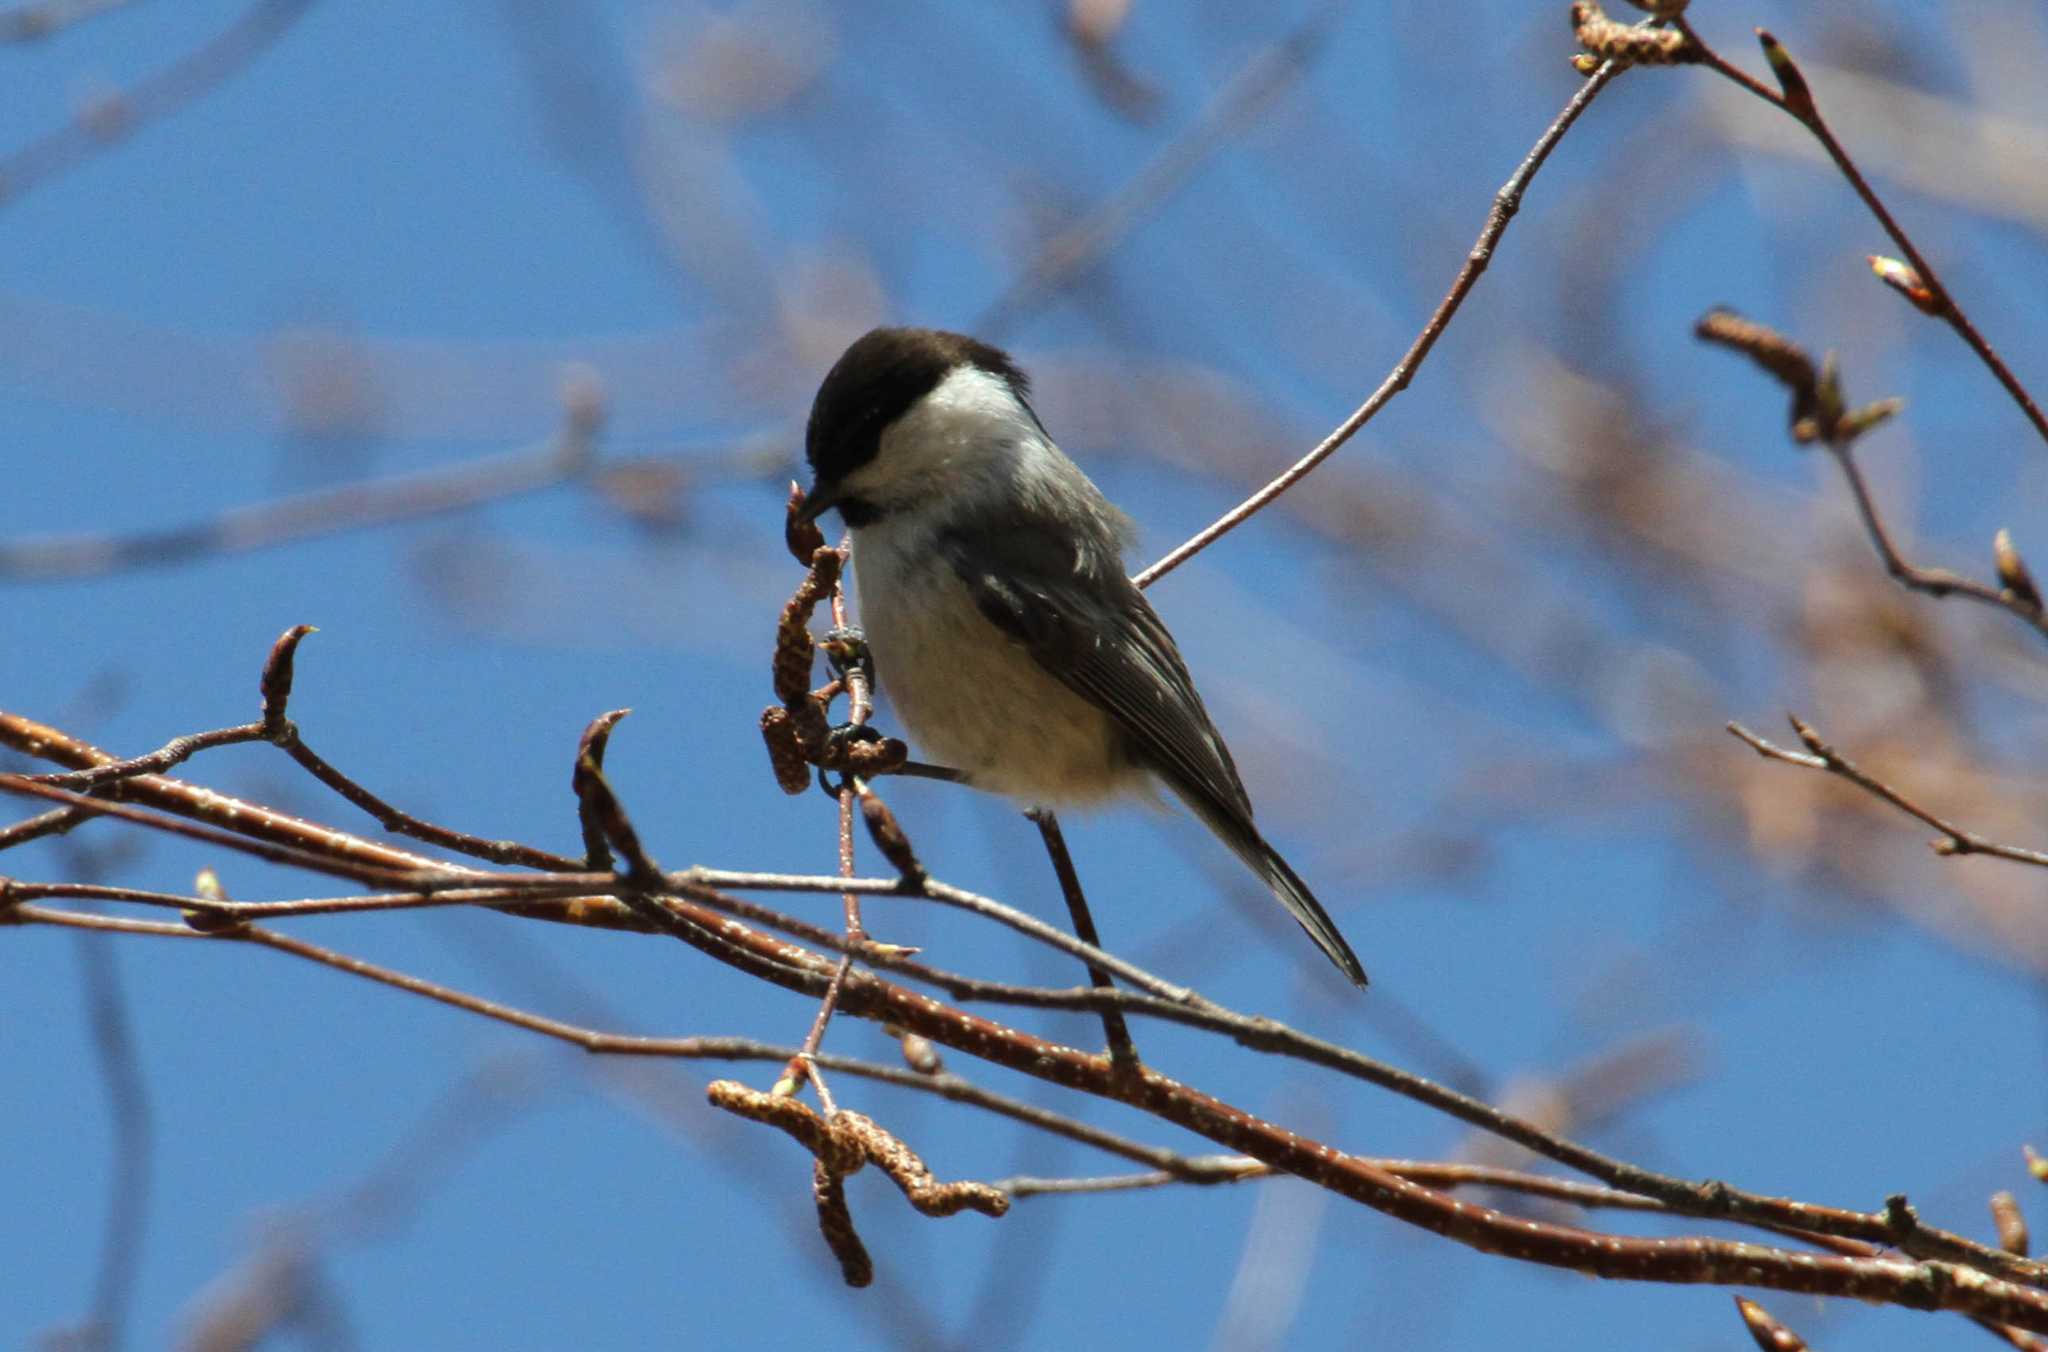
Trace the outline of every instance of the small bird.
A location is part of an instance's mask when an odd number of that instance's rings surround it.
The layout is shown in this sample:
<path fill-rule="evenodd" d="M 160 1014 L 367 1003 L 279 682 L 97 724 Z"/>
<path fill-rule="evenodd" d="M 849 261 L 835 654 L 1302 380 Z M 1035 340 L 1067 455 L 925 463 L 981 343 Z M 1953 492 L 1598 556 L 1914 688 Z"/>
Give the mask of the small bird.
<path fill-rule="evenodd" d="M 852 533 L 860 618 L 879 684 L 922 751 L 959 771 L 968 783 L 1036 807 L 1091 804 L 1163 783 L 1263 880 L 1325 954 L 1358 987 L 1368 983 L 1360 962 L 1308 887 L 1257 831 L 1248 795 L 1168 630 L 1125 571 L 1121 555 L 1136 534 L 1133 525 L 1056 445 L 1030 406 L 1028 378 L 1007 353 L 967 335 L 909 327 L 875 329 L 853 343 L 824 378 L 808 420 L 806 452 L 815 480 L 798 513 L 806 522 L 836 508 Z"/>

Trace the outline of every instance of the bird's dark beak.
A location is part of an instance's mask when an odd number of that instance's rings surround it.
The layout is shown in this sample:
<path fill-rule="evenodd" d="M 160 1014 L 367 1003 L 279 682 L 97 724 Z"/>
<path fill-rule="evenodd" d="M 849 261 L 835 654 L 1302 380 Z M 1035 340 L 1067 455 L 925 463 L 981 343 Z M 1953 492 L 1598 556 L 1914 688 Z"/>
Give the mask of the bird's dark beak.
<path fill-rule="evenodd" d="M 796 520 L 802 523 L 810 524 L 827 511 L 833 509 L 845 495 L 843 487 L 837 484 L 821 482 L 815 484 L 798 507 L 796 513 Z"/>

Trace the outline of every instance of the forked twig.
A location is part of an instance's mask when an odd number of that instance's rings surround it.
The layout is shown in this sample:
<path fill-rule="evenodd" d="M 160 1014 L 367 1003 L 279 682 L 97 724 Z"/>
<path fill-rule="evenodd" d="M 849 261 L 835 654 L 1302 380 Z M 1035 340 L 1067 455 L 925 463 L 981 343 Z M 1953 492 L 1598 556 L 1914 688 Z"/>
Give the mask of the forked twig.
<path fill-rule="evenodd" d="M 1863 770 L 1820 737 L 1810 725 L 1796 715 L 1787 714 L 1789 722 L 1809 751 L 1804 754 L 1775 744 L 1733 721 L 1726 725 L 1728 731 L 1764 757 L 1834 775 L 1940 832 L 1940 838 L 1930 843 L 1937 854 L 1948 856 L 1980 854 L 2036 866 L 2048 867 L 2048 853 L 1995 842 L 1948 821 L 1884 781 Z"/>
<path fill-rule="evenodd" d="M 1795 119 L 1819 142 L 1835 166 L 1909 264 L 1921 295 L 1915 298 L 1915 307 L 1946 322 L 2001 384 L 2044 441 L 2048 441 L 2048 416 L 1956 301 L 1932 265 L 1876 193 L 1826 121 L 1806 79 L 1787 50 L 1766 30 L 1759 28 L 1755 33 L 1780 88 L 1773 90 L 1726 60 L 1700 39 L 1681 13 L 1672 18 L 1702 64 Z"/>

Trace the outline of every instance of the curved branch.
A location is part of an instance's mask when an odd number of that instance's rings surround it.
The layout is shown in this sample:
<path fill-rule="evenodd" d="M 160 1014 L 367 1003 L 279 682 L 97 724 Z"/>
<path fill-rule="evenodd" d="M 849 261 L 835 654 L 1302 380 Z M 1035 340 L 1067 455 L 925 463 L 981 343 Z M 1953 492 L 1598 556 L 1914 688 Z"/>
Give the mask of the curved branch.
<path fill-rule="evenodd" d="M 1306 455 L 1229 512 L 1133 577 L 1140 588 L 1149 586 L 1263 509 L 1325 461 L 1407 386 L 1493 258 L 1494 250 L 1520 206 L 1528 185 L 1568 129 L 1590 103 L 1624 67 L 1612 60 L 1602 63 L 1560 111 L 1495 196 L 1478 237 L 1445 296 L 1391 372 L 1364 402 Z"/>

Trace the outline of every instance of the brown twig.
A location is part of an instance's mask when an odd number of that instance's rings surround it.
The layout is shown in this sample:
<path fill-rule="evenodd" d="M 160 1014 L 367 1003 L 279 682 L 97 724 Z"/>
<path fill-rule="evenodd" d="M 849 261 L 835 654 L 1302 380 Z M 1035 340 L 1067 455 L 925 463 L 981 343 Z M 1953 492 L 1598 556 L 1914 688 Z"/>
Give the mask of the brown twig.
<path fill-rule="evenodd" d="M 1807 1352 L 1808 1344 L 1760 1305 L 1744 1297 L 1736 1296 L 1735 1303 L 1747 1330 L 1759 1348 L 1766 1352 Z"/>
<path fill-rule="evenodd" d="M 1096 1010 L 1112 1006 L 1222 1033 L 1250 1048 L 1289 1055 L 1387 1088 L 1495 1133 L 1610 1184 L 1662 1200 L 1683 1214 L 1776 1225 L 1897 1246 L 1918 1257 L 1966 1263 L 2020 1281 L 2041 1281 L 2048 1268 L 1917 1222 L 1905 1227 L 1895 1212 L 1863 1213 L 1815 1206 L 1662 1176 L 1598 1154 L 1466 1096 L 1279 1024 L 1233 1013 L 985 899 L 932 883 L 925 892 L 1002 919 L 1111 971 L 1140 990 L 1034 991 L 925 971 L 918 977 L 946 984 L 959 998 L 1000 1000 L 1037 1007 Z M 1141 1068 L 1138 1076 L 1115 1078 L 1103 1062 L 928 1000 L 863 971 L 846 976 L 841 1009 L 1065 1085 L 1133 1102 L 1245 1153 L 1241 1140 L 1257 1140 L 1265 1160 L 1422 1223 L 1465 1236 L 1465 1222 L 1444 1219 L 1433 1203 L 1398 1193 L 1314 1154 L 1272 1141 L 1198 1094 Z M 633 891 L 634 910 L 648 925 L 774 984 L 822 996 L 837 965 L 709 909 L 713 882 L 802 891 L 896 893 L 902 882 L 689 870 L 658 881 L 668 892 L 655 903 L 654 882 L 587 874 L 529 875 L 550 889 L 581 884 L 597 894 Z M 140 776 L 119 786 L 159 808 L 227 822 L 258 839 L 281 839 L 337 862 L 410 866 L 429 861 L 156 776 Z M 54 729 L 16 716 L 0 715 L 0 744 L 81 767 L 114 759 Z M 121 932 L 193 934 L 190 928 L 14 906 L 0 916 Z M 432 887 L 508 885 L 520 876 L 448 872 L 431 875 Z M 618 924 L 617 906 L 607 903 L 545 914 L 582 923 Z M 1701 1257 L 1660 1250 L 1645 1272 L 1700 1271 Z M 1556 1237 L 1531 1241 L 1553 1261 L 1562 1261 L 1571 1244 Z M 1488 1220 L 1467 1240 L 1488 1248 L 1505 1236 Z M 293 941 L 273 935 L 266 945 L 287 948 Z M 878 957 L 893 969 L 915 965 Z"/>
<path fill-rule="evenodd" d="M 1374 1163 L 1388 1172 L 1445 1192 L 1465 1187 L 1485 1187 L 1581 1206 L 1668 1214 L 1671 1209 L 1656 1200 L 1600 1185 L 1497 1166 L 1458 1161 L 1423 1161 L 1403 1159 L 1376 1159 Z M 1181 1184 L 1235 1183 L 1276 1176 L 1269 1166 L 1243 1156 L 1213 1155 L 1189 1158 L 1191 1170 L 1178 1173 L 1164 1169 L 1092 1178 L 1007 1178 L 991 1184 L 1016 1198 L 1037 1195 L 1139 1190 Z"/>
<path fill-rule="evenodd" d="M 1721 1184 L 1685 1184 L 1610 1160 L 1477 1103 L 1333 1045 L 1320 1043 L 1269 1021 L 1207 1015 L 1126 992 L 1111 992 L 1129 1007 L 1180 1017 L 1179 1021 L 1233 1031 L 1239 1041 L 1257 1049 L 1288 1050 L 1316 1064 L 1326 1064 L 1402 1091 L 1551 1157 L 1647 1196 L 1659 1196 L 1680 1214 L 1725 1218 L 1896 1245 L 1918 1252 L 1942 1252 L 2029 1280 L 2042 1280 L 2040 1267 L 1917 1223 L 1902 1231 L 1898 1216 L 1890 1213 L 1862 1214 L 1744 1193 Z M 753 969 L 779 984 L 814 981 L 822 988 L 823 975 L 815 965 L 807 978 L 797 954 L 755 933 L 726 929 L 724 937 L 746 943 L 762 961 Z M 18 918 L 125 932 L 192 935 L 190 929 L 103 917 L 45 913 L 27 906 L 17 908 Z M 1022 1065 L 1058 1082 L 1071 1083 L 1059 1072 L 1065 1064 L 1036 1049 L 1024 1055 Z M 698 929 L 678 936 L 717 956 L 726 957 L 712 941 L 717 922 L 700 920 Z M 934 1040 L 962 1047 L 959 1031 L 926 1025 L 916 1030 Z M 391 983 L 439 999 L 441 993 L 405 977 Z M 297 942 L 265 933 L 258 942 L 295 952 Z M 319 959 L 353 972 L 362 968 L 355 960 L 329 955 Z M 991 1055 L 981 1032 L 963 1044 L 977 1055 Z M 897 1026 L 930 1024 L 930 1018 L 897 1020 L 886 1012 L 879 1016 Z M 1090 992 L 1064 1003 L 1081 1008 L 1104 993 Z M 500 1010 L 497 1015 L 533 1027 L 520 1012 Z M 962 1014 L 969 1028 L 985 1030 L 996 1027 Z M 873 979 L 855 974 L 855 990 L 865 990 Z M 936 1013 L 929 1004 L 916 997 L 910 1007 Z M 1027 1046 L 1042 1050 L 1047 1045 L 1026 1037 Z M 238 930 L 223 937 L 246 937 Z"/>
<path fill-rule="evenodd" d="M 836 877 L 751 872 L 697 867 L 672 876 L 670 882 L 680 890 L 695 885 L 744 891 L 851 892 L 867 896 L 888 897 L 915 896 L 987 918 L 1104 971 L 1165 1002 L 1201 1007 L 1208 1003 L 1188 989 L 1157 976 L 1113 954 L 994 899 L 929 878 L 913 892 L 907 892 L 901 879 L 853 879 Z"/>
<path fill-rule="evenodd" d="M 574 859 L 507 840 L 493 840 L 440 827 L 399 810 L 333 766 L 307 745 L 286 713 L 299 643 L 317 629 L 301 624 L 282 633 L 267 657 L 259 684 L 262 706 L 258 722 L 178 738 L 146 755 L 120 760 L 83 746 L 58 759 L 85 763 L 71 773 L 30 776 L 31 782 L 97 794 L 111 784 L 151 779 L 201 751 L 262 740 L 278 747 L 322 783 L 377 820 L 384 829 L 480 859 L 553 871 L 573 871 L 579 864 Z M 231 829 L 242 830 L 242 814 L 232 810 L 217 814 Z M 422 866 L 441 867 L 437 861 L 419 861 Z M 31 741 L 33 733 L 24 729 L 22 740 Z M 607 716 L 615 723 L 622 713 Z"/>
<path fill-rule="evenodd" d="M 2029 1253 L 2030 1237 L 2027 1223 L 2016 1197 L 2009 1191 L 2001 1190 L 1991 1196 L 1989 1204 L 1998 1233 L 2000 1245 L 2007 1251 L 2023 1257 Z"/>
<path fill-rule="evenodd" d="M 878 954 L 876 964 L 909 972 L 962 998 L 1080 1011 L 1114 1007 L 1228 1035 L 1247 1048 L 1296 1058 L 1389 1089 L 1608 1183 L 1663 1202 L 1680 1214 L 1727 1219 L 1897 1245 L 1910 1252 L 1965 1262 L 2024 1281 L 2048 1281 L 2047 1269 L 1932 1227 L 1917 1225 L 1903 1235 L 1888 1214 L 1847 1211 L 1748 1193 L 1720 1183 L 1689 1183 L 1609 1158 L 1466 1095 L 1270 1020 L 1245 1016 L 1191 996 L 1178 1001 L 1127 990 L 1038 990 L 964 978 Z M 774 982 L 821 995 L 835 966 L 701 908 L 703 903 L 669 898 L 675 928 L 661 927 L 713 956 Z M 18 906 L 0 916 L 119 932 L 192 935 L 191 928 Z M 804 884 L 799 890 L 830 890 L 855 885 L 844 880 L 740 874 L 745 881 Z M 947 1045 L 963 1045 L 916 1020 L 899 1020 L 886 1012 L 868 1016 Z M 702 897 L 701 886 L 684 874 L 671 879 L 681 897 Z M 1141 970 L 1119 963 L 1120 974 L 1143 984 L 1168 986 Z M 548 917 L 603 924 L 608 918 L 584 909 Z M 607 880 L 586 876 L 546 879 L 551 887 L 575 882 L 596 889 Z M 865 880 L 875 894 L 888 894 L 898 886 L 893 880 Z M 856 973 L 847 979 L 858 990 L 875 979 Z M 286 947 L 292 942 L 274 935 L 261 940 L 269 947 Z M 436 992 L 399 980 L 392 983 L 437 998 Z M 802 930 L 801 923 L 785 917 L 776 921 L 783 929 Z M 838 937 L 816 930 L 816 942 L 831 945 Z M 356 971 L 354 960 L 334 958 L 330 964 Z M 908 997 L 916 1008 L 932 1011 L 921 997 Z M 966 1048 L 983 1055 L 978 1034 Z M 1085 956 L 1099 951 L 1073 941 Z M 220 937 L 244 937 L 233 929 Z"/>
<path fill-rule="evenodd" d="M 846 946 L 824 992 L 802 1045 L 785 1066 L 782 1079 L 773 1087 L 777 1095 L 794 1095 L 806 1080 L 812 1083 L 828 1116 L 835 1109 L 828 1085 L 817 1069 L 816 1057 L 851 965 L 853 945 L 863 936 L 858 897 L 853 892 L 842 893 Z M 852 877 L 856 866 L 852 829 L 851 782 L 838 794 L 838 863 L 841 877 Z M 828 1212 L 828 1198 L 821 1173 L 819 1204 L 828 1239 L 832 1236 Z M 838 1197 L 836 1173 L 831 1182 L 832 1196 Z M 852 1235 L 850 1216 L 846 1220 L 846 1234 Z M 842 1196 L 835 1205 L 843 1212 L 844 1204 Z M 849 1274 L 849 1284 L 857 1284 Z"/>
<path fill-rule="evenodd" d="M 1460 1162 L 1381 1159 L 1373 1163 L 1410 1181 L 1444 1190 L 1475 1186 L 1588 1208 L 1671 1214 L 1672 1209 L 1653 1199 L 1593 1184 L 1492 1166 Z M 1042 1195 L 1074 1195 L 1147 1189 L 1187 1182 L 1201 1184 L 1236 1183 L 1274 1177 L 1273 1169 L 1240 1156 L 1206 1156 L 1188 1162 L 1202 1166 L 1202 1177 L 1178 1178 L 1164 1170 L 1102 1177 L 1058 1178 L 1011 1177 L 990 1184 L 1015 1200 Z M 1782 1227 L 1762 1227 L 1847 1257 L 1876 1257 L 1885 1252 L 1884 1246 Z M 2022 1330 L 1980 1318 L 1975 1321 L 2023 1352 L 2040 1352 L 2048 1343 Z"/>
<path fill-rule="evenodd" d="M 871 841 L 889 864 L 896 869 L 906 891 L 914 892 L 926 882 L 929 875 L 891 809 L 871 787 L 857 777 L 850 777 L 852 792 L 857 800 L 863 822 Z M 857 914 L 850 919 L 857 922 Z"/>
<path fill-rule="evenodd" d="M 802 1050 L 743 1037 L 695 1037 L 665 1038 L 609 1033 L 552 1019 L 361 960 L 315 944 L 255 927 L 231 932 L 194 931 L 171 924 L 128 921 L 76 912 L 60 912 L 23 904 L 16 921 L 161 937 L 233 939 L 253 943 L 566 1043 L 593 1054 L 673 1059 L 787 1063 Z M 931 1095 L 977 1108 L 1194 1182 L 1210 1181 L 1201 1158 L 1138 1142 L 1054 1111 L 991 1091 L 959 1075 L 903 1069 L 866 1060 L 813 1051 L 810 1059 L 833 1071 Z"/>
<path fill-rule="evenodd" d="M 850 1286 L 866 1286 L 872 1279 L 872 1264 L 852 1222 L 842 1186 L 843 1179 L 871 1162 L 888 1174 L 916 1210 L 930 1217 L 947 1217 L 969 1209 L 997 1218 L 1007 1213 L 1010 1200 L 999 1191 L 975 1182 L 938 1183 L 920 1158 L 900 1139 L 861 1113 L 828 1108 L 822 1117 L 793 1097 L 779 1092 L 764 1093 L 734 1081 L 720 1080 L 707 1085 L 707 1098 L 715 1107 L 781 1129 L 814 1155 L 813 1188 L 823 1236 L 841 1263 L 844 1277 Z"/>
<path fill-rule="evenodd" d="M 1853 448 L 1847 443 L 1828 442 L 1828 447 L 1852 492 L 1862 522 L 1889 575 L 1905 587 L 1939 598 L 1956 595 L 2007 611 L 2048 637 L 2048 613 L 2025 588 L 1989 586 L 1945 569 L 1921 567 L 1903 557 L 1884 522 L 1854 456 Z"/>
<path fill-rule="evenodd" d="M 835 634 L 846 630 L 847 613 L 842 569 L 850 553 L 850 543 L 836 550 L 825 549 L 815 524 L 798 519 L 799 488 L 792 483 L 784 532 L 794 554 L 810 548 L 811 571 L 785 610 L 779 631 L 775 672 L 777 692 L 785 697 L 785 708 L 796 714 L 795 697 L 809 681 L 813 643 L 807 627 L 818 587 L 828 587 Z M 858 894 L 843 892 L 844 948 L 799 1052 L 791 1058 L 773 1092 L 792 1096 L 808 1078 L 828 1116 L 837 1112 L 832 1096 L 815 1058 L 833 1014 L 856 948 L 867 941 Z M 907 879 L 923 874 L 888 809 L 850 773 L 836 792 L 838 873 L 841 878 L 853 878 L 857 869 L 852 821 L 857 797 L 876 844 Z M 834 684 L 847 693 L 850 724 L 863 727 L 872 712 L 872 696 L 862 663 L 852 662 Z M 835 1175 L 829 1187 L 821 1173 L 818 1196 L 822 1224 L 830 1241 L 834 1232 L 831 1205 L 845 1211 Z M 815 720 L 823 722 L 828 695 L 821 692 L 808 697 Z M 796 653 L 802 653 L 802 672 L 791 671 Z M 814 754 L 824 751 L 822 740 L 809 748 Z M 852 1237 L 851 1220 L 845 1217 L 845 1233 Z"/>
<path fill-rule="evenodd" d="M 1919 310 L 1943 319 L 1997 379 L 2044 440 L 2048 440 L 2048 417 L 1959 305 L 1921 251 L 1883 203 L 1823 117 L 1806 80 L 1787 50 L 1766 30 L 1759 28 L 1755 33 L 1780 88 L 1775 91 L 1725 60 L 1698 37 L 1681 14 L 1672 20 L 1698 53 L 1698 61 L 1757 97 L 1793 117 L 1822 145 L 1832 162 L 1909 264 L 1926 299 L 1914 301 Z"/>
<path fill-rule="evenodd" d="M 1408 385 L 1468 295 L 1487 268 L 1532 179 L 1570 127 L 1589 104 L 1624 67 L 1616 61 L 1606 61 L 1577 90 L 1494 197 L 1482 229 L 1445 296 L 1401 359 L 1367 399 L 1308 453 L 1237 506 L 1133 577 L 1139 587 L 1149 586 L 1246 521 L 1302 479 L 1336 451 Z"/>
<path fill-rule="evenodd" d="M 1789 722 L 1809 751 L 1803 754 L 1772 743 L 1737 723 L 1726 724 L 1727 730 L 1764 757 L 1835 775 L 1941 833 L 1941 838 L 1930 843 L 1937 854 L 1948 856 L 1981 854 L 2030 865 L 2048 867 L 2048 853 L 1994 842 L 1947 821 L 1889 784 L 1864 771 L 1819 737 L 1813 728 L 1796 715 L 1788 715 Z"/>
<path fill-rule="evenodd" d="M 571 789 L 578 802 L 578 817 L 585 848 L 585 867 L 594 872 L 608 872 L 614 869 L 614 859 L 601 822 L 596 817 L 593 808 L 597 796 L 589 777 L 601 771 L 611 731 L 632 711 L 619 709 L 600 715 L 587 726 L 580 739 L 571 779 Z"/>
<path fill-rule="evenodd" d="M 1922 1309 L 1949 1308 L 2029 1328 L 2048 1329 L 2048 1293 L 1945 1262 L 1797 1254 L 1763 1245 L 1688 1237 L 1645 1239 L 1591 1233 L 1575 1228 L 1504 1215 L 1401 1179 L 1367 1162 L 1270 1124 L 1143 1067 L 1135 1077 L 1118 1077 L 1099 1059 L 916 997 L 863 972 L 850 974 L 842 1004 L 846 1012 L 908 1028 L 973 1055 L 1080 1091 L 1126 1101 L 1275 1167 L 1480 1250 L 1605 1276 L 1633 1280 L 1730 1283 L 1879 1300 Z M 15 917 L 117 931 L 193 935 L 180 927 L 78 915 L 50 917 L 16 906 Z M 826 978 L 814 965 L 786 960 L 757 963 L 760 973 L 779 984 L 816 991 Z M 1929 1237 L 1903 1207 L 1878 1218 L 1881 1235 L 1902 1247 Z M 769 958 L 764 936 L 729 931 L 722 938 L 747 945 L 757 958 Z M 299 942 L 267 933 L 259 942 L 291 951 Z M 2037 1266 L 1990 1249 L 1999 1261 L 2033 1273 Z M 1823 1218 L 1825 1211 L 1779 1201 L 1777 1206 Z M 329 955 L 329 964 L 356 971 L 359 963 Z M 246 941 L 247 930 L 220 937 Z M 1716 1214 L 1740 1218 L 1725 1205 Z"/>
<path fill-rule="evenodd" d="M 1855 409 L 1848 406 L 1832 355 L 1817 365 L 1806 351 L 1776 330 L 1721 308 L 1701 317 L 1693 330 L 1698 338 L 1742 353 L 1784 385 L 1792 397 L 1788 420 L 1792 437 L 1798 444 L 1821 443 L 1833 457 L 1850 489 L 1864 528 L 1889 575 L 1905 587 L 1939 598 L 1955 595 L 2002 609 L 2048 637 L 2048 611 L 2008 533 L 1998 532 L 1993 550 L 2001 585 L 1992 586 L 1944 569 L 1918 566 L 1905 558 L 1887 526 L 1855 458 L 1854 446 L 1861 436 L 1890 417 L 1899 406 L 1898 400 L 1882 400 Z"/>
<path fill-rule="evenodd" d="M 444 908 L 455 906 L 530 907 L 549 898 L 582 898 L 589 893 L 592 880 L 586 875 L 557 880 L 529 876 L 501 886 L 297 898 L 277 901 L 234 901 L 124 887 L 62 882 L 7 881 L 7 895 L 15 900 L 74 899 L 138 904 L 187 912 L 187 923 L 203 928 L 290 917 Z"/>
<path fill-rule="evenodd" d="M 243 853 L 273 863 L 302 868 L 369 884 L 403 888 L 472 884 L 491 881 L 488 875 L 432 864 L 422 869 L 391 867 L 373 863 L 336 859 L 310 849 L 270 843 L 230 831 L 184 821 L 172 816 L 38 782 L 24 775 L 0 773 L 0 791 L 61 802 L 90 815 L 113 817 L 175 835 Z"/>
<path fill-rule="evenodd" d="M 1292 1056 L 1393 1090 L 1607 1182 L 1664 1201 L 1683 1214 L 1736 1219 L 1902 1245 L 1914 1253 L 1947 1256 L 2028 1280 L 2037 1280 L 2037 1266 L 1926 1226 L 1899 1237 L 1887 1217 L 1760 1197 L 1718 1184 L 1695 1184 L 1662 1176 L 1598 1154 L 1454 1091 L 1265 1019 L 1248 1019 L 1181 991 L 1176 999 L 1123 990 L 1042 991 L 1000 985 L 917 968 L 918 977 L 944 985 L 959 998 L 999 1000 L 1038 1007 L 1098 1010 L 1109 1005 L 1227 1034 L 1249 1048 Z M 779 984 L 795 984 L 821 996 L 834 966 L 729 921 L 684 898 L 703 895 L 702 875 L 728 877 L 743 885 L 836 891 L 851 887 L 883 896 L 900 888 L 898 880 L 811 879 L 793 875 L 717 874 L 699 870 L 670 878 L 679 895 L 665 903 L 678 922 L 677 937 Z M 40 914 L 35 907 L 16 906 L 11 916 L 136 933 L 193 933 L 189 928 L 97 917 Z M 1178 989 L 1103 953 L 1100 958 L 1128 981 L 1177 993 Z M 77 755 L 76 744 L 42 725 L 27 724 L 36 731 L 36 745 Z M 914 1020 L 899 1020 L 885 1012 L 879 1016 L 891 1025 L 949 1045 L 961 1045 Z M 550 887 L 579 883 L 598 891 L 607 879 L 585 875 L 545 879 Z M 549 917 L 607 924 L 604 913 L 586 908 Z M 346 856 L 375 846 L 337 839 L 328 843 Z M 1064 946 L 1087 959 L 1100 951 L 1069 938 Z M 874 979 L 857 973 L 847 978 L 853 989 L 865 990 Z M 312 839 L 324 839 L 322 830 L 294 821 L 295 828 Z M 250 805 L 237 819 L 266 820 L 262 810 Z M 878 956 L 877 962 L 901 971 L 916 965 Z M 0 741 L 10 730 L 9 720 L 0 716 Z"/>

